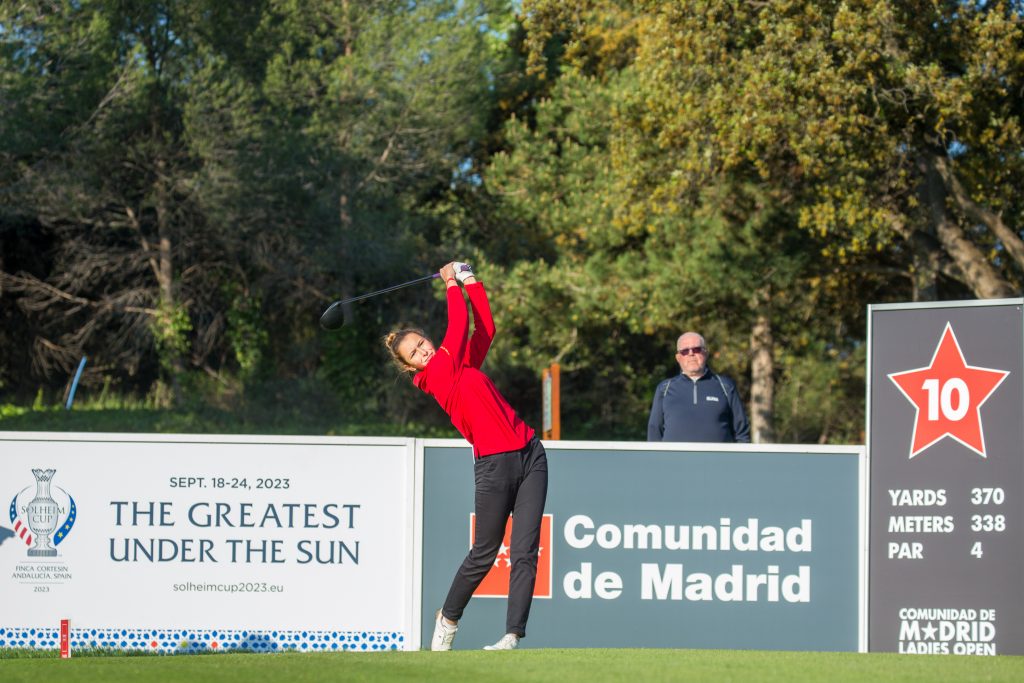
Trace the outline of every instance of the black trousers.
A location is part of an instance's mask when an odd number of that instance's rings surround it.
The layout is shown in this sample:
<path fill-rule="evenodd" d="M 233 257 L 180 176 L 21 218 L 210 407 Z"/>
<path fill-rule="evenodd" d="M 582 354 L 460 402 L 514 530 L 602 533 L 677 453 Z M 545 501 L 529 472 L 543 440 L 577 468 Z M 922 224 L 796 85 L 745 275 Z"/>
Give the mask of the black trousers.
<path fill-rule="evenodd" d="M 546 453 L 538 438 L 534 437 L 523 449 L 479 458 L 474 463 L 476 524 L 474 544 L 455 575 L 441 613 L 453 622 L 459 620 L 473 593 L 491 568 L 502 543 L 509 513 L 513 515 L 510 553 L 511 569 L 506 625 L 506 632 L 524 637 L 536 579 L 541 522 L 546 498 L 548 477 Z"/>

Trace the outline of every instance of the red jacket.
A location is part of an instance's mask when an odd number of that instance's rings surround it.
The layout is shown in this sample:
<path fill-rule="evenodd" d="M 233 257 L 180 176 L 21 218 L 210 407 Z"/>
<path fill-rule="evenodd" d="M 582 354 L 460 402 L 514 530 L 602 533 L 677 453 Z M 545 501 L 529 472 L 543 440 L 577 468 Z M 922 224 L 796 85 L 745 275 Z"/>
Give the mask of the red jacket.
<path fill-rule="evenodd" d="M 416 386 L 436 399 L 460 433 L 473 447 L 475 458 L 521 449 L 530 441 L 535 432 L 515 412 L 486 375 L 479 369 L 491 344 L 495 330 L 486 293 L 481 282 L 465 286 L 474 314 L 474 333 L 468 340 L 468 315 L 465 302 L 458 287 L 447 288 L 448 327 L 443 341 L 425 368 L 413 377 Z"/>

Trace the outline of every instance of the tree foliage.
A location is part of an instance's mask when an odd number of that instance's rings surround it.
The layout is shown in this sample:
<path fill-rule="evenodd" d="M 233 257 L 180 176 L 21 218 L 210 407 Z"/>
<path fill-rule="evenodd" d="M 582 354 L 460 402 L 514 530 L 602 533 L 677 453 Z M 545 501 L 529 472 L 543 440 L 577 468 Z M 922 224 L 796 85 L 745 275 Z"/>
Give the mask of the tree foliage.
<path fill-rule="evenodd" d="M 44 269 L 5 268 L 4 284 L 36 329 L 36 372 L 45 377 L 65 374 L 84 353 L 94 358 L 87 383 L 112 374 L 124 380 L 139 373 L 152 383 L 155 369 L 177 388 L 187 374 L 200 370 L 229 384 L 235 377 L 259 378 L 262 363 L 274 374 L 309 375 L 320 366 L 320 339 L 311 323 L 329 300 L 434 266 L 431 208 L 482 135 L 491 95 L 488 79 L 500 52 L 487 30 L 507 19 L 501 3 L 299 2 L 271 0 L 231 8 L 209 0 L 169 0 L 165 2 L 21 2 L 3 9 L 3 100 L 18 104 L 4 119 L 4 236 L 20 221 L 53 236 L 55 246 Z"/>
<path fill-rule="evenodd" d="M 566 436 L 641 439 L 654 385 L 678 369 L 672 355 L 677 335 L 693 328 L 709 338 L 715 369 L 735 377 L 761 440 L 858 441 L 862 431 L 865 305 L 870 302 L 1019 295 L 1023 281 L 1024 4 L 1018 2 L 780 0 L 774 3 L 696 0 L 523 0 L 519 16 L 503 0 L 403 2 L 389 0 L 18 1 L 0 7 L 0 391 L 33 396 L 40 381 L 57 389 L 82 355 L 90 355 L 86 386 L 112 382 L 126 390 L 282 406 L 316 400 L 351 421 L 378 414 L 396 423 L 445 420 L 386 370 L 377 337 L 387 328 L 409 320 L 440 336 L 441 301 L 428 286 L 354 305 L 340 334 L 324 336 L 314 323 L 327 302 L 423 275 L 452 257 L 473 261 L 491 290 L 499 332 L 487 369 L 529 422 L 539 420 L 538 372 L 554 360 L 562 363 Z"/>
<path fill-rule="evenodd" d="M 1010 256 L 1018 239 L 1020 208 L 1001 201 L 985 204 L 966 187 L 1004 188 L 989 195 L 1011 198 L 1019 159 L 1020 86 L 1021 8 L 1017 3 L 879 3 L 546 2 L 525 2 L 535 58 L 552 39 L 565 43 L 564 69 L 534 121 L 509 122 L 509 152 L 492 163 L 490 180 L 512 210 L 510 220 L 544 224 L 559 253 L 549 267 L 572 306 L 595 302 L 588 316 L 630 331 L 629 349 L 651 348 L 651 336 L 668 346 L 683 329 L 698 328 L 719 344 L 718 366 L 739 376 L 755 403 L 766 401 L 779 433 L 809 438 L 806 419 L 795 411 L 773 411 L 774 387 L 790 408 L 793 379 L 815 367 L 827 378 L 838 366 L 844 373 L 826 385 L 844 401 L 859 402 L 859 371 L 847 361 L 858 356 L 867 302 L 946 295 L 1004 296 L 1019 291 L 1020 263 Z M 841 425 L 820 410 L 815 439 L 857 438 L 859 415 L 846 413 Z M 621 367 L 623 350 L 576 337 L 581 356 L 596 348 L 611 351 L 600 359 L 581 359 L 581 366 Z M 555 340 L 565 343 L 565 335 L 547 335 L 549 356 Z M 639 408 L 628 421 L 642 420 Z"/>

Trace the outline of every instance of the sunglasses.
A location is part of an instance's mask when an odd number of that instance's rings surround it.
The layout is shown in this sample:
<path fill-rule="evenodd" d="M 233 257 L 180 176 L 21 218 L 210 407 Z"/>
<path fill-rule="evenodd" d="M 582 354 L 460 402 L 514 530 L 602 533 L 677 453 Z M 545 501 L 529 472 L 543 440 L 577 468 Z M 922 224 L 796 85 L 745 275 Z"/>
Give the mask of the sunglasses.
<path fill-rule="evenodd" d="M 699 346 L 695 347 L 690 347 L 676 350 L 678 354 L 684 356 L 694 355 L 701 354 L 703 355 L 706 351 L 704 347 Z"/>

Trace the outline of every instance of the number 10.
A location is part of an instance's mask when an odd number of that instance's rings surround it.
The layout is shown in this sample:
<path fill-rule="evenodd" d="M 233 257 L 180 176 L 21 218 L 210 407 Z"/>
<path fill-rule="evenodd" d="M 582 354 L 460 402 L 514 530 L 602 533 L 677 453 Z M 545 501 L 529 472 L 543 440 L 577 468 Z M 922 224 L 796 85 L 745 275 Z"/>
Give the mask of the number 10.
<path fill-rule="evenodd" d="M 946 381 L 940 389 L 938 379 L 927 379 L 921 387 L 928 393 L 928 421 L 935 421 L 939 420 L 939 411 L 941 407 L 942 418 L 953 421 L 960 421 L 966 414 L 970 405 L 968 385 L 962 379 L 954 377 Z M 952 395 L 955 391 L 957 395 L 957 404 L 954 410 L 952 403 Z"/>

